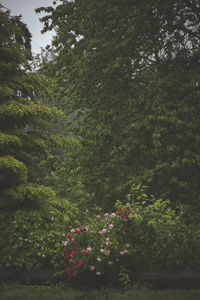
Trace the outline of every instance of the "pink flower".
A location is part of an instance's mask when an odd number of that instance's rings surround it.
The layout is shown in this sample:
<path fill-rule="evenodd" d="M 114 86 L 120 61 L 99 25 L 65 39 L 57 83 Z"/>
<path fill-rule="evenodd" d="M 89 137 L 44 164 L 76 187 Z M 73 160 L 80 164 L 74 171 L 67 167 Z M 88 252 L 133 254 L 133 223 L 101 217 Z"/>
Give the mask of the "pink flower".
<path fill-rule="evenodd" d="M 90 266 L 90 271 L 94 271 L 95 267 L 94 266 Z"/>
<path fill-rule="evenodd" d="M 119 217 L 121 215 L 121 211 L 118 211 L 117 214 Z"/>
<path fill-rule="evenodd" d="M 113 224 L 109 224 L 109 229 L 111 229 L 115 226 Z"/>
<path fill-rule="evenodd" d="M 108 237 L 107 236 L 106 241 L 110 241 L 110 238 Z"/>
<path fill-rule="evenodd" d="M 76 251 L 72 251 L 71 254 L 73 256 L 77 255 L 76 254 Z"/>
<path fill-rule="evenodd" d="M 96 218 L 100 218 L 100 215 L 97 215 Z"/>
<path fill-rule="evenodd" d="M 63 241 L 63 245 L 66 246 L 67 246 L 69 242 L 67 241 Z"/>
<path fill-rule="evenodd" d="M 101 273 L 100 272 L 96 272 L 96 275 L 101 275 Z"/>
<path fill-rule="evenodd" d="M 124 252 L 124 254 L 128 254 L 128 250 L 125 249 Z"/>
<path fill-rule="evenodd" d="M 109 216 L 109 214 L 107 213 L 105 213 L 105 217 Z"/>
<path fill-rule="evenodd" d="M 70 239 L 72 238 L 70 237 L 72 237 L 70 233 L 68 235 L 67 233 L 67 238 Z"/>
<path fill-rule="evenodd" d="M 100 257 L 97 257 L 97 261 L 101 262 L 102 261 Z"/>
<path fill-rule="evenodd" d="M 107 241 L 106 244 L 108 246 L 112 245 L 113 244 L 109 241 Z"/>
<path fill-rule="evenodd" d="M 115 213 L 111 213 L 111 216 L 114 217 L 117 215 Z"/>
<path fill-rule="evenodd" d="M 87 250 L 89 252 L 93 249 L 90 247 L 88 247 Z"/>
<path fill-rule="evenodd" d="M 69 259 L 69 263 L 73 263 L 73 260 L 71 259 Z"/>
<path fill-rule="evenodd" d="M 114 263 L 112 261 L 108 261 L 108 264 L 111 265 Z"/>
<path fill-rule="evenodd" d="M 72 273 L 73 278 L 74 277 L 78 274 L 77 273 L 76 271 Z"/>
<path fill-rule="evenodd" d="M 88 227 L 85 227 L 84 229 L 87 233 L 88 231 Z"/>
<path fill-rule="evenodd" d="M 69 230 L 73 233 L 75 232 L 75 229 L 73 229 Z"/>
<path fill-rule="evenodd" d="M 125 254 L 124 251 L 120 251 L 120 255 L 124 255 Z"/>
<path fill-rule="evenodd" d="M 81 259 L 78 264 L 78 267 L 81 267 L 84 263 Z"/>
<path fill-rule="evenodd" d="M 129 248 L 131 246 L 128 244 L 126 244 L 126 247 Z"/>
<path fill-rule="evenodd" d="M 88 255 L 88 251 L 86 250 L 84 250 L 83 253 L 84 256 L 87 256 Z"/>
<path fill-rule="evenodd" d="M 66 271 L 69 272 L 72 270 L 70 268 L 66 268 Z"/>
<path fill-rule="evenodd" d="M 107 230 L 105 228 L 100 231 L 98 233 L 101 235 L 107 232 Z"/>
<path fill-rule="evenodd" d="M 104 250 L 104 254 L 107 256 L 111 255 L 110 254 L 110 251 L 108 250 Z"/>

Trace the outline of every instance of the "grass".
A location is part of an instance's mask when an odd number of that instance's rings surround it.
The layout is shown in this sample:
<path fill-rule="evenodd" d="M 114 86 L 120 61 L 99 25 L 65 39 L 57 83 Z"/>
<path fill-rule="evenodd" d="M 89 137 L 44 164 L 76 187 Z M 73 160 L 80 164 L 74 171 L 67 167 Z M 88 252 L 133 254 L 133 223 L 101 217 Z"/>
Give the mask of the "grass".
<path fill-rule="evenodd" d="M 76 289 L 65 286 L 23 286 L 18 284 L 12 285 L 7 284 L 3 285 L 3 283 L 0 287 L 0 299 L 3 300 L 63 300 L 117 300 L 185 300 L 200 300 L 200 290 L 153 290 L 144 287 L 140 288 L 134 288 L 130 289 L 125 292 L 120 291 L 113 289 L 106 288 L 93 290 Z"/>

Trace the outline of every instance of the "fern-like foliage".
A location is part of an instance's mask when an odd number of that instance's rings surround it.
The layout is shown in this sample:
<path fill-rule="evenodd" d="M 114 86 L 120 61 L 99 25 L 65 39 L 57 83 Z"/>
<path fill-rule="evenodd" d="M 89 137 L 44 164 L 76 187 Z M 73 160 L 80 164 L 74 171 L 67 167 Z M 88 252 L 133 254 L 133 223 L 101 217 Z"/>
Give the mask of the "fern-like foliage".
<path fill-rule="evenodd" d="M 54 82 L 50 79 L 38 72 L 32 71 L 30 63 L 32 58 L 30 44 L 31 36 L 25 24 L 21 21 L 21 17 L 13 17 L 0 4 L 0 191 L 0 209 L 7 211 L 15 211 L 19 209 L 39 209 L 47 205 L 48 201 L 56 201 L 56 197 L 55 193 L 51 188 L 36 184 L 40 170 L 38 167 L 40 160 L 45 158 L 52 150 L 64 146 L 67 140 L 60 135 L 58 136 L 54 128 L 57 121 L 64 118 L 64 114 L 60 110 L 47 103 L 51 103 L 56 92 Z"/>

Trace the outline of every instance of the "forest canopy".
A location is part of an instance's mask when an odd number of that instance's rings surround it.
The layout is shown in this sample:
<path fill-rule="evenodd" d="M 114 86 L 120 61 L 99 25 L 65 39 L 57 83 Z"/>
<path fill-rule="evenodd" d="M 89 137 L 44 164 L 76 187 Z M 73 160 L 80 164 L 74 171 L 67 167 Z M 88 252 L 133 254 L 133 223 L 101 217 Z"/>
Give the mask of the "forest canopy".
<path fill-rule="evenodd" d="M 64 110 L 69 115 L 73 125 L 68 127 L 68 132 L 73 132 L 79 139 L 82 147 L 77 159 L 80 166 L 79 173 L 87 192 L 94 195 L 95 201 L 101 206 L 108 207 L 117 199 L 122 199 L 129 191 L 132 184 L 143 184 L 149 186 L 149 192 L 164 199 L 169 198 L 174 205 L 183 204 L 199 206 L 199 145 L 200 141 L 199 136 L 200 121 L 199 116 L 199 105 L 200 21 L 200 7 L 198 1 L 188 0 L 165 1 L 153 0 L 134 1 L 106 0 L 99 1 L 87 0 L 76 0 L 72 1 L 60 1 L 56 7 L 40 8 L 36 12 L 44 11 L 48 14 L 42 19 L 44 23 L 44 31 L 54 29 L 56 33 L 53 43 L 54 63 L 53 62 L 54 75 L 62 86 L 66 100 Z"/>

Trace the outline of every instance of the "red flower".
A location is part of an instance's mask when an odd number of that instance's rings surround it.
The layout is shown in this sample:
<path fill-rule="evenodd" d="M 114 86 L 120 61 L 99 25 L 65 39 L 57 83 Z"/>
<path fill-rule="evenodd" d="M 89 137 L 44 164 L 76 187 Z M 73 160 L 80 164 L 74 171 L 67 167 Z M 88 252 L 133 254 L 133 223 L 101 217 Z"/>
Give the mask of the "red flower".
<path fill-rule="evenodd" d="M 77 229 L 76 228 L 75 233 L 78 233 L 80 231 Z"/>
<path fill-rule="evenodd" d="M 130 207 L 131 206 L 126 206 L 126 210 L 127 208 L 129 211 Z"/>
<path fill-rule="evenodd" d="M 66 271 L 69 272 L 72 270 L 70 268 L 66 268 Z"/>
<path fill-rule="evenodd" d="M 75 251 L 78 249 L 75 247 L 72 249 Z"/>
<path fill-rule="evenodd" d="M 73 260 L 71 259 L 69 259 L 69 263 L 73 263 Z"/>
<path fill-rule="evenodd" d="M 76 251 L 72 251 L 71 254 L 73 256 L 77 255 L 76 254 Z"/>
<path fill-rule="evenodd" d="M 64 250 L 62 251 L 66 253 L 68 251 L 66 249 L 62 249 Z"/>
<path fill-rule="evenodd" d="M 124 212 L 123 214 L 123 218 L 128 218 L 128 213 Z"/>
<path fill-rule="evenodd" d="M 138 233 L 136 233 L 135 236 L 138 237 L 141 235 Z"/>
<path fill-rule="evenodd" d="M 84 263 L 81 259 L 78 264 L 78 267 L 81 267 Z"/>
<path fill-rule="evenodd" d="M 70 238 L 72 237 L 70 233 L 68 234 L 67 235 L 68 239 L 72 239 Z"/>
<path fill-rule="evenodd" d="M 89 252 L 86 250 L 84 250 L 83 253 L 84 256 L 87 256 Z"/>
<path fill-rule="evenodd" d="M 117 214 L 118 216 L 121 215 L 121 211 L 118 211 Z"/>
<path fill-rule="evenodd" d="M 68 259 L 71 257 L 68 255 L 64 256 Z"/>
<path fill-rule="evenodd" d="M 120 211 L 123 209 L 120 207 L 119 210 Z"/>
<path fill-rule="evenodd" d="M 127 231 L 129 229 L 128 226 L 124 226 L 124 230 Z"/>
<path fill-rule="evenodd" d="M 75 246 L 77 243 L 75 240 L 74 242 Z"/>
<path fill-rule="evenodd" d="M 72 273 L 73 278 L 74 277 L 78 274 L 77 273 L 76 271 Z"/>

